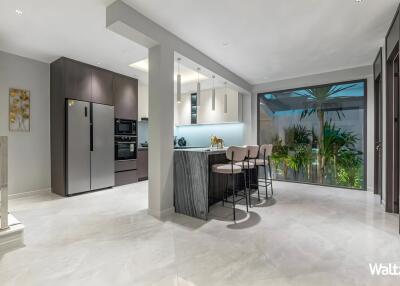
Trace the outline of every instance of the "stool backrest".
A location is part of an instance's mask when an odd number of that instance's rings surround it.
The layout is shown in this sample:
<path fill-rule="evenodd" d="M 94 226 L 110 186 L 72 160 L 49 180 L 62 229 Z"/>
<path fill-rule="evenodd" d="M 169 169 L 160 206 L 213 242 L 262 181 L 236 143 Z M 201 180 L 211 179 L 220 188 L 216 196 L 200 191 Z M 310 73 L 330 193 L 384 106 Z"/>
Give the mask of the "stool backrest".
<path fill-rule="evenodd" d="M 244 147 L 234 146 L 232 146 L 227 149 L 226 154 L 227 159 L 231 161 L 238 162 L 244 161 L 247 155 L 247 149 Z"/>
<path fill-rule="evenodd" d="M 259 153 L 259 149 L 260 149 L 258 145 L 248 145 L 244 147 L 247 149 L 247 157 L 251 159 L 255 159 L 258 158 Z"/>
<path fill-rule="evenodd" d="M 262 146 L 261 144 L 260 151 L 260 156 L 265 156 L 265 158 L 266 158 L 272 155 L 273 145 L 271 144 L 263 144 Z"/>

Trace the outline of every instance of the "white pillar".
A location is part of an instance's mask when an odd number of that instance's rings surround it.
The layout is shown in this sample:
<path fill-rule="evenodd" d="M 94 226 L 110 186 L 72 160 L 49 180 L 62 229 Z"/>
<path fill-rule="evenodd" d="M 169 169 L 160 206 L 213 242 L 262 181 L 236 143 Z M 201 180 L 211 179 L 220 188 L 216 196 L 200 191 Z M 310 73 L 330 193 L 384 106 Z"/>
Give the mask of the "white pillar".
<path fill-rule="evenodd" d="M 149 49 L 149 191 L 148 195 L 149 213 L 158 218 L 162 218 L 174 212 L 173 201 L 173 150 L 174 116 L 174 84 L 173 80 L 174 68 L 174 50 L 166 45 L 159 45 Z"/>

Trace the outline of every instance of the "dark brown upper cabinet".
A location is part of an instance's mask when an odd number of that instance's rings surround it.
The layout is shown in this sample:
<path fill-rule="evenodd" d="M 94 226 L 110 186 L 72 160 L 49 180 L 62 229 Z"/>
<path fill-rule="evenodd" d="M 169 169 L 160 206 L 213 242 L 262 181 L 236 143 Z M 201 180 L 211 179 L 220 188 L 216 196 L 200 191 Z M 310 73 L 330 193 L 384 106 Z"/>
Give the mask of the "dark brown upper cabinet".
<path fill-rule="evenodd" d="M 71 60 L 65 59 L 64 63 L 65 89 L 65 98 L 87 101 L 91 101 L 92 88 L 91 87 L 92 70 L 90 66 Z"/>
<path fill-rule="evenodd" d="M 114 96 L 115 116 L 116 118 L 125 119 L 138 120 L 138 83 L 137 79 L 130 78 L 119 74 L 114 74 Z"/>
<path fill-rule="evenodd" d="M 103 104 L 108 105 L 114 105 L 113 94 L 113 73 L 102 69 L 92 68 L 92 97 L 91 101 L 95 103 Z"/>

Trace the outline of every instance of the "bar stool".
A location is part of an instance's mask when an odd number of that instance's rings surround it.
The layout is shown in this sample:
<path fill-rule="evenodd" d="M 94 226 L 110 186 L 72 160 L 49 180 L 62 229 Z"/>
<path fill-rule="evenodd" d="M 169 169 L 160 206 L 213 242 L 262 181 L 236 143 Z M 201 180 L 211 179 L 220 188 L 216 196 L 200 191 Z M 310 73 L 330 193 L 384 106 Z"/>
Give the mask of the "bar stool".
<path fill-rule="evenodd" d="M 237 193 L 235 183 L 235 177 L 238 175 L 243 174 L 245 180 L 245 175 L 241 166 L 235 163 L 240 163 L 244 161 L 246 157 L 247 149 L 243 147 L 232 146 L 227 149 L 226 153 L 226 157 L 230 162 L 226 164 L 216 164 L 212 165 L 212 172 L 220 174 L 231 176 L 232 190 L 233 197 L 232 201 L 228 201 L 228 179 L 226 187 L 224 191 L 222 203 L 227 202 L 232 203 L 233 207 L 233 213 L 234 221 L 236 221 L 236 217 L 235 204 L 245 198 L 246 202 L 246 209 L 248 213 L 248 209 L 247 190 L 245 186 L 244 191 L 244 196 Z M 240 196 L 240 199 L 235 199 Z"/>
<path fill-rule="evenodd" d="M 249 202 L 250 208 L 251 206 L 251 191 L 253 186 L 257 186 L 258 196 L 258 201 L 260 201 L 260 194 L 258 186 L 258 184 L 252 184 L 251 181 L 251 170 L 255 169 L 256 167 L 256 161 L 259 155 L 259 146 L 257 145 L 247 145 L 243 147 L 246 148 L 247 153 L 246 158 L 243 162 L 240 162 L 236 163 L 236 164 L 241 166 L 243 170 L 244 169 L 247 176 L 247 182 L 248 184 L 244 187 L 248 187 Z"/>
<path fill-rule="evenodd" d="M 271 169 L 270 158 L 272 154 L 273 146 L 272 144 L 264 144 L 260 146 L 260 150 L 259 152 L 260 158 L 256 159 L 256 164 L 258 168 L 263 167 L 264 174 L 264 178 L 260 179 L 258 179 L 258 186 L 260 186 L 265 187 L 266 191 L 266 199 L 268 199 L 268 186 L 272 187 L 271 188 L 271 197 L 273 196 L 272 175 Z M 267 178 L 267 168 L 268 166 L 269 174 L 269 178 Z M 265 185 L 260 185 L 260 183 L 262 183 Z"/>

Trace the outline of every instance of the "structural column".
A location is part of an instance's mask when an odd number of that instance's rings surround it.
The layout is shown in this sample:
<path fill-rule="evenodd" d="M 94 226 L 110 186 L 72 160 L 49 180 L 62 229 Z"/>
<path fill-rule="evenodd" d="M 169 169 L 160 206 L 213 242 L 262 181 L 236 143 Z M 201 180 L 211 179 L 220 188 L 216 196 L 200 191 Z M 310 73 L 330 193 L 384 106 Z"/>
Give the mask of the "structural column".
<path fill-rule="evenodd" d="M 149 191 L 148 195 L 149 205 L 149 213 L 158 218 L 162 218 L 174 212 L 173 201 L 173 147 L 174 125 L 174 84 L 173 80 L 174 72 L 174 50 L 166 45 L 158 45 L 149 49 Z"/>

